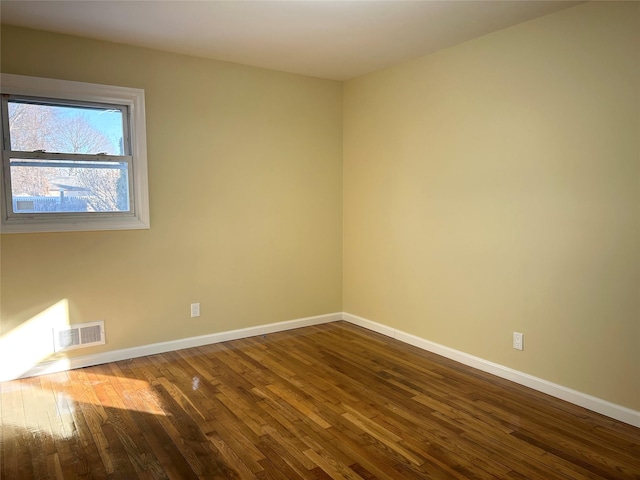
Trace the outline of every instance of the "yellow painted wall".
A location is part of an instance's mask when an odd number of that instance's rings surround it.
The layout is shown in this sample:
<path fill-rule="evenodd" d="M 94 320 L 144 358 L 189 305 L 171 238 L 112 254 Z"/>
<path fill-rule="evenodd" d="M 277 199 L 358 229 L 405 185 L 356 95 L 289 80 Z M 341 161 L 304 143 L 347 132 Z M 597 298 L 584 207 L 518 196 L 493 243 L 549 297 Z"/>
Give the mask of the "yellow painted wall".
<path fill-rule="evenodd" d="M 105 319 L 108 344 L 69 353 L 74 356 L 142 345 L 343 310 L 636 410 L 640 407 L 640 81 L 639 3 L 590 2 L 468 42 L 343 84 L 238 65 L 10 27 L 2 27 L 2 72 L 145 88 L 152 230 L 144 231 L 1 235 L 1 336 L 9 337 L 45 311 L 54 316 L 67 308 L 71 323 Z M 511 332 L 525 332 L 525 352 L 511 349 Z M 203 317 L 189 319 L 189 303 L 200 301 Z"/>
<path fill-rule="evenodd" d="M 70 323 L 105 320 L 107 345 L 68 352 L 71 357 L 341 311 L 342 185 L 342 84 L 336 82 L 61 35 L 2 26 L 1 72 L 145 88 L 151 221 L 151 230 L 102 232 L 1 235 L 1 334 L 6 338 L 39 313 L 67 298 Z M 201 318 L 190 319 L 190 303 L 201 302 Z"/>
<path fill-rule="evenodd" d="M 344 91 L 344 310 L 447 346 L 637 410 L 640 406 L 640 3 L 590 2 L 347 82 Z M 525 351 L 511 349 L 512 331 L 525 333 Z"/>

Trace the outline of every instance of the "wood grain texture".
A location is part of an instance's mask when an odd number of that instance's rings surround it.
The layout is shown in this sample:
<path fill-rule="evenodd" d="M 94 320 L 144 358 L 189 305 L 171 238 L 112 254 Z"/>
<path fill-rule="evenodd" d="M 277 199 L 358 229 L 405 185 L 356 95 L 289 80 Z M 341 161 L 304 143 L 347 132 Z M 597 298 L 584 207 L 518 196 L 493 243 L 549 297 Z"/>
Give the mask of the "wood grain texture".
<path fill-rule="evenodd" d="M 636 428 L 347 323 L 337 322 L 0 384 L 1 400 L 0 479 L 345 479 L 640 479 L 640 429 Z"/>

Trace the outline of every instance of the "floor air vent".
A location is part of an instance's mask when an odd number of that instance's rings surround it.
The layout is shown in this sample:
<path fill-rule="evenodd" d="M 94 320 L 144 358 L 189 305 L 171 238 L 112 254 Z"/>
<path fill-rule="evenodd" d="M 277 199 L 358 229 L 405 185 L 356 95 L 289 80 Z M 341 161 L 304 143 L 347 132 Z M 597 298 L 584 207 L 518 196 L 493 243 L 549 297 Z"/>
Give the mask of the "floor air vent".
<path fill-rule="evenodd" d="M 104 326 L 104 321 L 97 321 L 88 323 L 72 325 L 62 329 L 54 329 L 53 333 L 54 337 L 54 347 L 56 352 L 66 350 L 104 344 L 105 343 Z"/>

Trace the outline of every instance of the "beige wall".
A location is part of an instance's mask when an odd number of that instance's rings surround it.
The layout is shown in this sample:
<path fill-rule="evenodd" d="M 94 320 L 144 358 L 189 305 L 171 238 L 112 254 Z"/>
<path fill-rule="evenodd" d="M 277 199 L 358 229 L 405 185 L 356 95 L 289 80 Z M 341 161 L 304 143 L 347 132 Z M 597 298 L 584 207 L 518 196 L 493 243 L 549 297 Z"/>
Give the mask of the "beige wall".
<path fill-rule="evenodd" d="M 71 352 L 77 356 L 343 310 L 625 406 L 640 410 L 640 94 L 638 21 L 640 5 L 592 2 L 474 40 L 447 50 L 345 83 L 343 107 L 340 83 L 10 27 L 2 27 L 2 72 L 139 87 L 146 90 L 152 229 L 147 231 L 1 235 L 1 333 L 6 338 L 43 310 L 67 298 L 71 323 L 105 319 L 108 345 Z M 511 349 L 511 332 L 525 332 L 525 352 Z M 202 302 L 202 318 L 190 319 L 189 303 Z"/>
<path fill-rule="evenodd" d="M 71 323 L 104 319 L 108 345 L 68 353 L 76 356 L 341 311 L 342 185 L 342 83 L 143 49 L 2 26 L 2 72 L 144 88 L 146 97 L 151 230 L 135 231 L 2 235 L 1 268 L 2 316 L 0 333 L 6 336 L 49 306 L 67 298 Z M 200 301 L 202 317 L 191 320 L 189 305 Z"/>
<path fill-rule="evenodd" d="M 640 46 L 639 37 L 640 3 L 586 3 L 443 51 L 347 82 L 344 92 L 344 310 L 491 361 L 635 409 L 640 409 Z M 522 353 L 511 348 L 512 331 L 525 333 L 525 349 Z"/>

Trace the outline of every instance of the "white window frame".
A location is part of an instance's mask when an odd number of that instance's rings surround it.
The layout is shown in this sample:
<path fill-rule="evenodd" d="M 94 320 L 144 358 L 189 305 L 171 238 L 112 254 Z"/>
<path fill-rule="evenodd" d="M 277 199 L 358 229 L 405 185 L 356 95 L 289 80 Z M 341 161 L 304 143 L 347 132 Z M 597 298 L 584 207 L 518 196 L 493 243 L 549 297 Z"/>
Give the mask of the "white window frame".
<path fill-rule="evenodd" d="M 3 130 L 2 137 L 2 168 L 0 168 L 0 184 L 2 188 L 0 217 L 0 233 L 22 233 L 144 229 L 150 229 L 150 215 L 149 211 L 145 108 L 144 90 L 140 89 L 9 74 L 1 74 L 0 83 L 0 93 L 4 94 L 37 97 L 53 101 L 71 101 L 126 106 L 129 113 L 128 125 L 132 160 L 129 174 L 130 200 L 133 208 L 131 212 L 69 213 L 55 213 L 10 215 L 11 209 L 10 172 L 9 168 L 10 146 L 6 144 Z"/>

